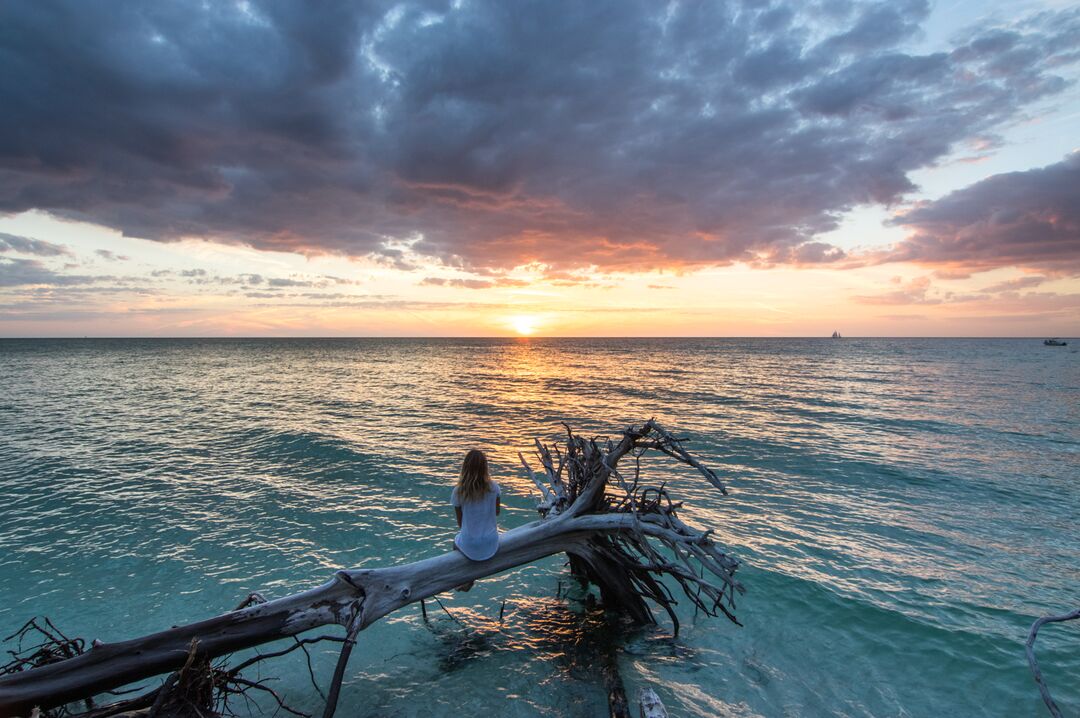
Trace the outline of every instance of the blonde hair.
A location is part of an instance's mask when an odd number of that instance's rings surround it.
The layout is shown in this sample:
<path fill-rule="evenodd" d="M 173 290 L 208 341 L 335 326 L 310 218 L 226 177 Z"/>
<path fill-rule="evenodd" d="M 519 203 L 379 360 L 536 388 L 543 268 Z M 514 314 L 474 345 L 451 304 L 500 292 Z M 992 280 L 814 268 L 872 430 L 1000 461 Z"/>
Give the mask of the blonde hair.
<path fill-rule="evenodd" d="M 472 449 L 465 455 L 457 485 L 458 497 L 463 502 L 481 499 L 492 488 L 487 458 L 483 451 L 476 449 Z"/>

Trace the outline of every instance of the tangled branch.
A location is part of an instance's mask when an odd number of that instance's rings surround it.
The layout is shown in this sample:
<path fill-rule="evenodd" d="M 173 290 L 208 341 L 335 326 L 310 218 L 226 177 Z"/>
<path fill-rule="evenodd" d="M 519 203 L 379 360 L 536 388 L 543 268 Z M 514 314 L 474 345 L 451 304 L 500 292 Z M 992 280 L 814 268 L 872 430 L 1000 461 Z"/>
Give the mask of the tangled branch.
<path fill-rule="evenodd" d="M 538 508 L 542 516 L 566 517 L 570 520 L 614 514 L 628 516 L 629 523 L 612 532 L 598 532 L 588 541 L 588 550 L 577 554 L 582 559 L 577 571 L 606 590 L 605 600 L 611 599 L 639 619 L 652 620 L 645 598 L 661 606 L 670 616 L 677 634 L 680 625 L 673 606 L 678 602 L 659 577 L 666 576 L 675 580 L 691 603 L 709 616 L 723 614 L 735 623 L 736 594 L 745 590 L 734 577 L 740 563 L 726 553 L 710 538 L 711 531 L 699 531 L 685 524 L 677 514 L 683 503 L 674 501 L 665 482 L 658 485 L 642 484 L 641 459 L 648 452 L 661 453 L 695 469 L 724 494 L 728 493 L 718 475 L 683 449 L 684 439 L 676 438 L 653 418 L 639 428 L 629 427 L 619 441 L 582 438 L 566 426 L 566 439 L 562 448 L 536 443 L 536 456 L 551 488 L 543 484 L 523 456 L 518 454 L 530 477 L 542 492 Z M 627 457 L 634 459 L 633 469 L 625 474 L 617 467 Z"/>

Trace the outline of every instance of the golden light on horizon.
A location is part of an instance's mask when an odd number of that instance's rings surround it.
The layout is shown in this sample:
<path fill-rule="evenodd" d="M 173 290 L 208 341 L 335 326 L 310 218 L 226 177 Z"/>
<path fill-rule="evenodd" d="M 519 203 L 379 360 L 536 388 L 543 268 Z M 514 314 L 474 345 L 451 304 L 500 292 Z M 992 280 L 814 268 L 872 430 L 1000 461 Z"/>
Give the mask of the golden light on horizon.
<path fill-rule="evenodd" d="M 520 336 L 530 336 L 536 333 L 541 322 L 540 318 L 534 315 L 516 315 L 507 318 L 506 322 L 510 328 Z"/>

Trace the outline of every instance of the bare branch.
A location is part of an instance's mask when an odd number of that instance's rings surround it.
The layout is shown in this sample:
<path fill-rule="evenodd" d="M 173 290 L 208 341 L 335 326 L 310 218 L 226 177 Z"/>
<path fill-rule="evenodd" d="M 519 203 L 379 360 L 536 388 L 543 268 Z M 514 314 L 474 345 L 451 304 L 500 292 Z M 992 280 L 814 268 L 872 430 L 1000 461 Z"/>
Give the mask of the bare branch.
<path fill-rule="evenodd" d="M 1041 695 L 1050 713 L 1053 718 L 1062 718 L 1062 713 L 1050 693 L 1047 685 L 1044 680 L 1035 655 L 1034 646 L 1039 629 L 1046 623 L 1071 621 L 1080 618 L 1080 608 L 1070 613 L 1054 616 L 1039 617 L 1031 626 L 1025 646 L 1028 663 Z"/>

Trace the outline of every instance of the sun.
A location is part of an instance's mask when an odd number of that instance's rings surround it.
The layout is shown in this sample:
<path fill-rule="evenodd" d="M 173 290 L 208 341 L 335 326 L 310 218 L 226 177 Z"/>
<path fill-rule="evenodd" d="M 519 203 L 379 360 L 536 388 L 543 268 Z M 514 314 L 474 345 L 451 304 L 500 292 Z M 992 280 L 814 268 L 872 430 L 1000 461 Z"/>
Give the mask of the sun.
<path fill-rule="evenodd" d="M 521 336 L 531 336 L 537 331 L 540 323 L 540 319 L 532 315 L 516 315 L 507 318 L 507 323 L 511 329 Z"/>

